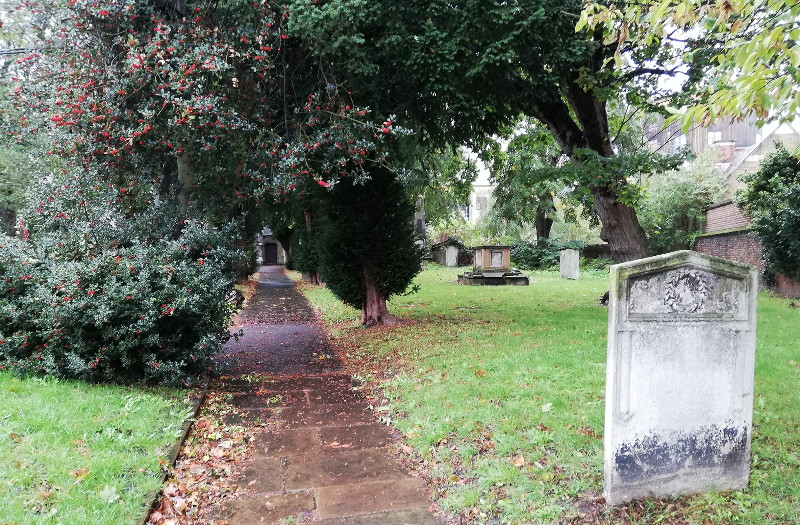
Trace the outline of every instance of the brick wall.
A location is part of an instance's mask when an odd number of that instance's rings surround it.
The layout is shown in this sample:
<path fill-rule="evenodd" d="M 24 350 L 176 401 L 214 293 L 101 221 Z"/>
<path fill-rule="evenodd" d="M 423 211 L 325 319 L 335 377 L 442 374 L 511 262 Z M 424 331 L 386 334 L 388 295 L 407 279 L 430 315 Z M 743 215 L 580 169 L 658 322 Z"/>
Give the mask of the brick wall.
<path fill-rule="evenodd" d="M 694 249 L 698 252 L 723 258 L 755 266 L 762 270 L 764 269 L 764 264 L 761 258 L 761 246 L 759 241 L 746 230 L 740 230 L 740 231 L 718 234 L 705 235 L 697 238 Z"/>
<path fill-rule="evenodd" d="M 749 226 L 749 220 L 734 203 L 727 201 L 727 202 L 719 204 L 707 209 L 706 214 L 706 221 L 704 227 L 704 233 L 710 233 L 738 228 L 743 228 Z"/>

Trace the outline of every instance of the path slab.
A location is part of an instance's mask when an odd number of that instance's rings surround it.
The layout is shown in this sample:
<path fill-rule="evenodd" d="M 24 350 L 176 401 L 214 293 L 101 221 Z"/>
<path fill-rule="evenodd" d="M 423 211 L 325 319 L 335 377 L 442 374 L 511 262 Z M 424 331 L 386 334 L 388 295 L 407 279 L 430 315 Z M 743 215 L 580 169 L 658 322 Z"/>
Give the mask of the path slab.
<path fill-rule="evenodd" d="M 381 448 L 391 443 L 392 439 L 386 427 L 381 424 L 371 424 L 349 427 L 328 427 L 320 428 L 318 432 L 322 447 L 334 449 L 340 448 L 360 449 Z"/>
<path fill-rule="evenodd" d="M 309 491 L 280 494 L 257 494 L 226 502 L 219 514 L 219 518 L 225 519 L 233 525 L 263 525 L 276 523 L 280 520 L 293 517 L 303 513 L 310 513 L 315 509 L 314 494 Z"/>
<path fill-rule="evenodd" d="M 377 511 L 423 507 L 428 505 L 424 481 L 414 478 L 406 477 L 398 480 L 383 480 L 370 483 L 325 487 L 316 489 L 317 511 L 321 518 L 345 517 L 361 514 L 373 513 Z"/>
<path fill-rule="evenodd" d="M 319 454 L 322 452 L 321 447 L 321 441 L 317 429 L 311 428 L 303 429 L 267 431 L 256 434 L 254 438 L 253 444 L 258 454 L 268 457 L 280 457 L 298 455 Z"/>
<path fill-rule="evenodd" d="M 398 480 L 408 476 L 402 467 L 388 457 L 388 451 L 384 449 L 368 449 L 366 450 L 327 450 L 323 453 L 292 456 L 288 458 L 288 465 L 286 469 L 286 489 L 291 490 L 346 485 L 375 480 Z"/>
<path fill-rule="evenodd" d="M 413 509 L 406 509 L 394 511 L 387 511 L 347 517 L 341 517 L 324 519 L 315 523 L 318 525 L 437 525 L 437 521 L 426 508 L 417 508 Z"/>
<path fill-rule="evenodd" d="M 241 474 L 241 480 L 238 484 L 258 493 L 266 493 L 279 492 L 283 490 L 282 475 L 282 462 L 280 458 L 262 457 L 257 457 L 241 464 L 239 467 Z"/>
<path fill-rule="evenodd" d="M 374 414 L 364 406 L 340 404 L 338 405 L 321 405 L 306 407 L 289 407 L 281 410 L 279 416 L 278 427 L 284 429 L 290 429 L 316 427 L 347 427 L 375 423 Z"/>

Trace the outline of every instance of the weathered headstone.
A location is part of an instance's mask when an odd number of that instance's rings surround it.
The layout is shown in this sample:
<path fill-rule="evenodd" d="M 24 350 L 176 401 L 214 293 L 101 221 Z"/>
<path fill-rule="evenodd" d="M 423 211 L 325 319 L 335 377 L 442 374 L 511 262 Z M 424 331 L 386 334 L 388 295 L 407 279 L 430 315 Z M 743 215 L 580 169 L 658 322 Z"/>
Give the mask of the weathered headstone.
<path fill-rule="evenodd" d="M 611 266 L 604 450 L 605 494 L 607 502 L 614 504 L 649 495 L 654 497 L 743 488 L 748 484 L 752 420 L 756 309 L 757 271 L 749 266 L 688 251 L 684 251 Z"/>
<path fill-rule="evenodd" d="M 560 252 L 560 274 L 562 278 L 577 280 L 579 277 L 580 270 L 579 251 L 572 249 L 566 249 L 561 251 Z"/>

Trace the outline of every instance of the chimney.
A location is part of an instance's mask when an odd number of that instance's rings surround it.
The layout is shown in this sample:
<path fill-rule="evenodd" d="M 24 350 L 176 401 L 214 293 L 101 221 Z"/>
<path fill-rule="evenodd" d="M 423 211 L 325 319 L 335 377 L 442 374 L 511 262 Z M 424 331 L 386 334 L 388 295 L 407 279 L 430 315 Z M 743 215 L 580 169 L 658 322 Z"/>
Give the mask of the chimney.
<path fill-rule="evenodd" d="M 724 163 L 728 162 L 735 156 L 736 152 L 736 141 L 731 140 L 729 141 L 717 141 L 713 144 L 716 148 L 719 155 L 719 162 Z"/>

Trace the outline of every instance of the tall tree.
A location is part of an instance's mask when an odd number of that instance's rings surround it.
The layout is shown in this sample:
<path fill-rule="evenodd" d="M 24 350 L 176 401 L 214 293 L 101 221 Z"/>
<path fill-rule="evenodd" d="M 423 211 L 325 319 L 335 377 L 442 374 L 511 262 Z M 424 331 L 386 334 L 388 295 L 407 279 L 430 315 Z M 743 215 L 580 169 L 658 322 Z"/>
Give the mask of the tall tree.
<path fill-rule="evenodd" d="M 600 76 L 617 46 L 604 42 L 602 33 L 575 33 L 575 26 L 582 4 L 577 0 L 514 0 L 503 2 L 419 0 L 404 2 L 371 2 L 364 0 L 330 0 L 322 2 L 294 1 L 289 29 L 309 41 L 318 54 L 329 56 L 343 74 L 339 75 L 366 105 L 381 111 L 392 111 L 412 127 L 422 129 L 430 140 L 473 144 L 515 121 L 522 114 L 535 118 L 549 129 L 564 155 L 574 161 L 600 168 L 581 183 L 592 194 L 592 207 L 602 223 L 601 236 L 610 243 L 614 259 L 619 262 L 639 258 L 646 254 L 645 235 L 637 219 L 628 176 L 636 174 L 636 165 L 628 164 L 635 171 L 621 175 L 603 167 L 604 159 L 615 158 L 605 101 L 637 77 L 653 73 L 645 68 L 625 76 Z"/>
<path fill-rule="evenodd" d="M 382 324 L 396 324 L 399 320 L 389 313 L 386 302 L 391 296 L 404 293 L 412 278 L 420 271 L 421 254 L 414 242 L 413 228 L 414 206 L 393 172 L 386 169 L 375 169 L 363 184 L 339 184 L 329 193 L 325 201 L 325 221 L 322 228 L 323 241 L 321 253 L 324 280 L 329 288 L 348 304 L 362 310 L 362 323 L 367 326 Z"/>
<path fill-rule="evenodd" d="M 490 173 L 497 185 L 494 191 L 495 201 L 495 209 L 501 217 L 520 225 L 526 223 L 534 225 L 537 240 L 549 239 L 555 213 L 554 194 L 564 187 L 565 183 L 561 179 L 553 178 L 550 168 L 543 173 L 543 168 L 557 167 L 561 158 L 560 151 L 549 132 L 535 122 L 524 119 L 514 127 L 511 136 L 498 141 L 493 141 L 484 155 L 490 161 Z"/>

